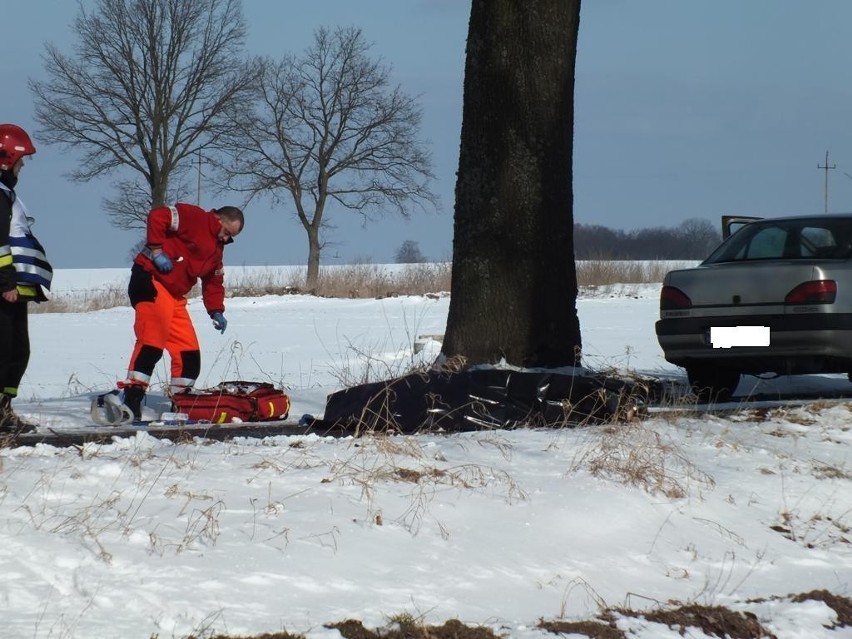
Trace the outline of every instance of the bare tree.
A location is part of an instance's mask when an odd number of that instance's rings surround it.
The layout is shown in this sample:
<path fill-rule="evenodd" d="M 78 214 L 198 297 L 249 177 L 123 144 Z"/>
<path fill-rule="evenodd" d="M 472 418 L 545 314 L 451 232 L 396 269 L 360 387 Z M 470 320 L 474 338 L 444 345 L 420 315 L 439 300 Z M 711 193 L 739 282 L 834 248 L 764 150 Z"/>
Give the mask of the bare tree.
<path fill-rule="evenodd" d="M 320 232 L 326 226 L 330 200 L 362 216 L 365 224 L 390 208 L 404 216 L 410 215 L 412 205 L 436 207 L 436 197 L 428 188 L 432 177 L 430 156 L 418 138 L 422 115 L 415 99 L 389 84 L 389 68 L 368 55 L 370 47 L 357 27 L 316 30 L 313 43 L 299 59 L 289 55 L 278 61 L 267 60 L 254 99 L 243 102 L 244 109 L 234 109 L 229 136 L 220 139 L 220 148 L 233 154 L 233 159 L 221 168 L 228 187 L 251 194 L 270 196 L 275 204 L 289 205 L 308 236 L 307 289 L 316 288 L 323 242 Z"/>
<path fill-rule="evenodd" d="M 401 264 L 409 264 L 422 263 L 427 261 L 425 257 L 420 250 L 418 242 L 411 240 L 405 240 L 396 251 L 395 258 L 396 263 Z"/>
<path fill-rule="evenodd" d="M 216 139 L 224 109 L 253 83 L 255 64 L 240 57 L 246 33 L 239 0 L 99 0 L 91 13 L 81 5 L 74 25 L 78 38 L 71 57 L 52 45 L 46 46 L 45 65 L 49 80 L 31 81 L 41 138 L 83 154 L 70 178 L 82 181 L 117 172 L 122 176 L 115 183 L 119 197 L 104 202 L 116 226 L 126 228 L 143 227 L 149 207 L 166 203 L 182 170 L 187 170 L 195 154 L 211 145 Z"/>
<path fill-rule="evenodd" d="M 506 362 L 520 366 L 558 367 L 577 363 L 582 341 L 576 307 L 577 287 L 573 248 L 573 205 L 572 172 L 574 75 L 581 0 L 473 0 L 467 42 L 461 146 L 456 190 L 451 299 L 442 354 L 465 357 L 469 363 Z"/>
<path fill-rule="evenodd" d="M 690 218 L 681 223 L 675 231 L 682 241 L 682 257 L 690 259 L 705 259 L 718 245 L 722 239 L 720 228 L 712 224 L 709 220 L 700 218 Z"/>

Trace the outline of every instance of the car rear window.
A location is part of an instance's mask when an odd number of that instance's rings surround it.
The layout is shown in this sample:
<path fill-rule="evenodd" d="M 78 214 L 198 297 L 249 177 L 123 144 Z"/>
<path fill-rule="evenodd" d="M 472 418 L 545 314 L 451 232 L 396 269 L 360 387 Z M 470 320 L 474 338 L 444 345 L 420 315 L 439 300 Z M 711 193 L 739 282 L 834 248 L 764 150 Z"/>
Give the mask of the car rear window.
<path fill-rule="evenodd" d="M 852 252 L 852 218 L 811 218 L 809 219 L 764 220 L 747 224 L 733 234 L 712 253 L 704 262 L 704 264 L 737 261 L 779 259 L 791 260 L 839 259 L 848 258 Z"/>

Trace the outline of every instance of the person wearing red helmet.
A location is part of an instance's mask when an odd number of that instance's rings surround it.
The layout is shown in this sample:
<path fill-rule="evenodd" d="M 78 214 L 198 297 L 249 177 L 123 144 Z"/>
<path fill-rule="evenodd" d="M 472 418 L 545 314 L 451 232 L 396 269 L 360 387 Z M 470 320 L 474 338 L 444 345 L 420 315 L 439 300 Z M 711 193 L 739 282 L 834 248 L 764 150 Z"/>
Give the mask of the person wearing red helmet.
<path fill-rule="evenodd" d="M 24 157 L 35 153 L 35 148 L 27 132 L 15 124 L 0 124 L 0 433 L 18 433 L 32 431 L 36 427 L 15 414 L 10 403 L 17 395 L 19 386 L 29 362 L 30 348 L 28 325 L 28 302 L 39 302 L 47 300 L 43 288 L 49 290 L 52 277 L 52 269 L 46 257 L 44 249 L 31 231 L 32 220 L 15 190 L 20 172 L 24 164 Z"/>
<path fill-rule="evenodd" d="M 125 380 L 117 384 L 123 392 L 123 402 L 132 412 L 136 420 L 142 419 L 142 406 L 154 368 L 167 350 L 171 361 L 170 394 L 178 393 L 192 388 L 200 373 L 200 350 L 197 336 L 187 309 L 187 295 L 200 279 L 202 301 L 216 329 L 223 333 L 227 324 L 224 315 L 224 287 L 223 250 L 244 227 L 244 214 L 238 207 L 228 206 L 208 211 L 192 204 L 178 203 L 173 206 L 154 207 L 148 214 L 146 244 L 142 251 L 135 257 L 128 289 L 129 298 L 135 311 L 134 329 L 136 340 Z"/>

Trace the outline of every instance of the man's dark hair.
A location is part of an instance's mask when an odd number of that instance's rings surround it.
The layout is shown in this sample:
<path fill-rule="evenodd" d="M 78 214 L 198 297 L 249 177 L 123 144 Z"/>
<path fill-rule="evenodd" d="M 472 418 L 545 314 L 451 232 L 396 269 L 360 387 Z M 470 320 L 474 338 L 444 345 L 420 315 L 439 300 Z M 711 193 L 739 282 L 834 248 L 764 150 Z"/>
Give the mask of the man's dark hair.
<path fill-rule="evenodd" d="M 242 210 L 236 207 L 230 206 L 225 206 L 216 210 L 216 213 L 219 217 L 231 222 L 235 221 L 239 221 L 240 225 L 240 231 L 242 231 L 244 227 L 244 215 Z"/>

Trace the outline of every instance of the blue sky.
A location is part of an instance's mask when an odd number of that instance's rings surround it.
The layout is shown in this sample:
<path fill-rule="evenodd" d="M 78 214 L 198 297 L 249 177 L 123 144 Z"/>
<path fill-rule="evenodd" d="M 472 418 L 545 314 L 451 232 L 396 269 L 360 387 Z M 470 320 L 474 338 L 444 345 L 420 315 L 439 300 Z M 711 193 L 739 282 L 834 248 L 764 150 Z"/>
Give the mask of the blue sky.
<path fill-rule="evenodd" d="M 852 36 L 852 3 L 847 0 L 716 0 L 712 3 L 677 0 L 585 0 L 582 10 L 577 65 L 574 162 L 575 222 L 625 229 L 675 225 L 694 216 L 716 222 L 720 215 L 733 213 L 770 216 L 824 211 L 825 171 L 819 169 L 829 151 L 829 211 L 852 211 Z M 362 229 L 359 220 L 344 213 L 334 215 L 323 262 L 331 265 L 361 259 L 388 263 L 404 240 L 415 240 L 430 259 L 449 259 L 452 239 L 453 196 L 458 157 L 465 44 L 470 3 L 465 0 L 243 0 L 249 31 L 248 52 L 276 56 L 304 50 L 317 26 L 358 26 L 393 70 L 393 79 L 422 102 L 424 138 L 429 141 L 437 178 L 433 187 L 442 199 L 442 212 L 406 220 L 389 217 Z M 111 228 L 101 206 L 102 198 L 111 194 L 108 178 L 76 185 L 63 176 L 73 166 L 74 154 L 42 143 L 34 136 L 38 152 L 22 173 L 18 191 L 37 220 L 35 230 L 57 268 L 125 266 L 139 235 Z M 27 78 L 44 78 L 41 56 L 48 41 L 71 53 L 77 3 L 66 0 L 34 0 L 3 6 L 5 64 L 0 68 L 3 90 L 2 120 L 36 130 Z M 246 209 L 247 229 L 225 256 L 227 264 L 301 264 L 307 257 L 305 232 L 285 206 L 274 209 L 268 201 L 253 201 Z M 207 208 L 240 201 L 214 194 L 214 184 L 202 181 L 201 205 Z"/>

